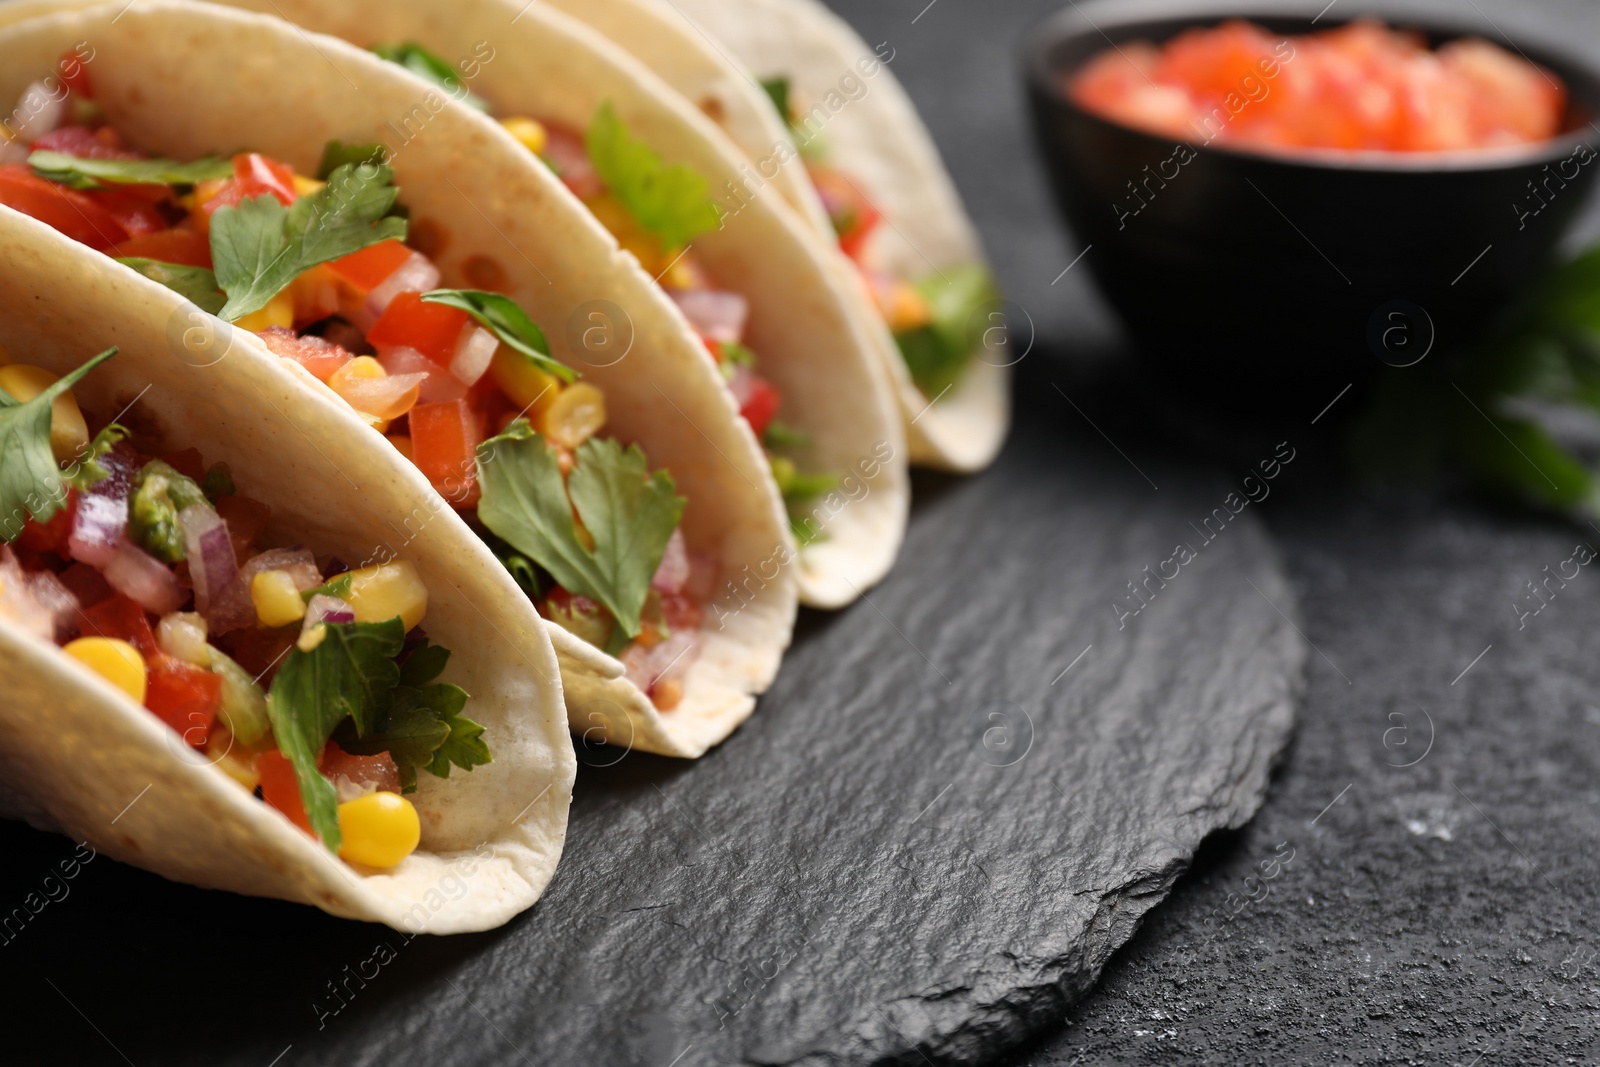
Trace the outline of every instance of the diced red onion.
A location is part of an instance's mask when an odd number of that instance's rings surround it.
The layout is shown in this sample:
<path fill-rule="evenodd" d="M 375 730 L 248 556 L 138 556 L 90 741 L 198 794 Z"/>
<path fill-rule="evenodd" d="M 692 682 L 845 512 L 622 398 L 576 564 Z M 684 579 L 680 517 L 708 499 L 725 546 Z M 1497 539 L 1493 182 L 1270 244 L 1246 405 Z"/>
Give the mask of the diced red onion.
<path fill-rule="evenodd" d="M 713 556 L 700 552 L 689 552 L 689 576 L 682 590 L 685 595 L 702 604 L 709 602 L 715 594 L 720 570 L 718 562 Z"/>
<path fill-rule="evenodd" d="M 366 310 L 375 316 L 382 314 L 392 300 L 402 292 L 413 292 L 424 293 L 437 288 L 441 277 L 440 271 L 429 259 L 419 253 L 414 252 L 399 267 L 382 282 L 368 293 L 366 299 Z"/>
<path fill-rule="evenodd" d="M 403 399 L 412 388 L 419 387 L 432 372 L 368 378 L 352 376 L 343 379 L 337 390 L 342 398 L 354 409 L 380 419 L 394 418 L 408 409 L 401 406 Z"/>
<path fill-rule="evenodd" d="M 66 585 L 52 572 L 47 570 L 33 573 L 28 576 L 28 589 L 52 624 L 54 639 L 59 642 L 67 640 L 77 632 L 77 617 L 80 607 L 78 599 Z"/>
<path fill-rule="evenodd" d="M 743 364 L 734 364 L 727 377 L 727 387 L 742 410 L 751 398 L 755 376 L 748 366 Z M 725 371 L 728 365 L 724 364 Z"/>
<path fill-rule="evenodd" d="M 427 376 L 420 382 L 419 401 L 423 403 L 449 403 L 464 398 L 468 387 L 419 351 L 409 346 L 383 346 L 378 349 L 377 359 L 389 375 L 396 376 L 421 373 Z"/>
<path fill-rule="evenodd" d="M 690 577 L 690 563 L 681 527 L 674 530 L 666 545 L 661 562 L 651 581 L 651 587 L 663 593 L 679 593 Z"/>
<path fill-rule="evenodd" d="M 558 175 L 571 191 L 582 200 L 604 192 L 604 186 L 593 166 L 582 139 L 570 131 L 557 127 L 547 127 L 547 141 L 543 155 L 552 162 Z"/>
<path fill-rule="evenodd" d="M 137 602 L 146 610 L 158 615 L 177 610 L 187 598 L 187 594 L 168 565 L 148 554 L 124 538 L 116 547 L 111 559 L 101 567 L 103 575 L 112 587 Z"/>
<path fill-rule="evenodd" d="M 322 584 L 322 575 L 316 568 L 312 552 L 303 549 L 273 549 L 257 554 L 240 566 L 234 579 L 215 597 L 206 618 L 210 633 L 215 636 L 253 625 L 257 619 L 250 593 L 250 585 L 256 573 L 267 570 L 283 570 L 288 572 L 301 592 Z"/>
<path fill-rule="evenodd" d="M 35 81 L 28 85 L 12 115 L 15 124 L 12 128 L 16 141 L 26 144 L 37 139 L 61 126 L 67 115 L 69 105 L 65 85 L 58 85 L 59 96 L 55 95 L 43 82 Z"/>
<path fill-rule="evenodd" d="M 339 598 L 323 594 L 317 594 L 310 599 L 302 627 L 302 634 L 308 632 L 319 623 L 346 623 L 355 621 L 354 610 L 348 603 Z"/>
<path fill-rule="evenodd" d="M 53 640 L 55 626 L 54 621 L 46 612 L 35 596 L 27 577 L 10 546 L 0 544 L 0 616 L 22 631 L 40 640 Z"/>
<path fill-rule="evenodd" d="M 124 536 L 128 517 L 128 503 L 136 473 L 142 464 L 138 456 L 124 444 L 119 444 L 97 461 L 107 474 L 80 497 L 68 543 L 69 554 L 75 559 L 99 568 L 104 566 L 111 560 Z"/>
<path fill-rule="evenodd" d="M 720 342 L 737 342 L 742 339 L 748 315 L 748 301 L 738 293 L 714 290 L 669 290 L 668 293 L 678 305 L 694 329 L 703 337 Z"/>
<path fill-rule="evenodd" d="M 488 369 L 499 343 L 496 334 L 469 321 L 464 327 L 455 347 L 450 367 L 451 375 L 467 386 L 475 384 Z"/>
<path fill-rule="evenodd" d="M 183 530 L 192 583 L 194 588 L 196 611 L 203 615 L 209 611 L 212 594 L 226 588 L 237 573 L 237 562 L 226 522 L 208 504 L 195 504 L 179 513 L 178 520 Z"/>
<path fill-rule="evenodd" d="M 625 667 L 628 679 L 648 694 L 665 682 L 684 677 L 696 658 L 696 634 L 680 630 L 647 649 L 635 642 L 624 649 L 620 658 Z"/>

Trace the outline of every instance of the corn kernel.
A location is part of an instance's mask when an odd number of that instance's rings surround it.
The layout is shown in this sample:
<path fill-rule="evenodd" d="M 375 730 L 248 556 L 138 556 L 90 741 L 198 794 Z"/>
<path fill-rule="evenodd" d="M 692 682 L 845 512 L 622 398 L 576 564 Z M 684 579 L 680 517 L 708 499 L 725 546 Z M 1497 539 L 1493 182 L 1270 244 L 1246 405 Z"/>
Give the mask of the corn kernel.
<path fill-rule="evenodd" d="M 676 289 L 690 289 L 695 287 L 698 280 L 687 255 L 677 255 L 666 270 L 661 279 L 661 284 L 667 288 Z"/>
<path fill-rule="evenodd" d="M 525 355 L 503 344 L 498 346 L 490 364 L 489 373 L 498 387 L 520 409 L 524 409 L 530 419 L 535 418 L 552 404 L 563 387 L 558 379 L 546 372 Z"/>
<path fill-rule="evenodd" d="M 214 727 L 207 740 L 206 751 L 208 757 L 215 766 L 248 791 L 253 791 L 260 783 L 260 776 L 255 767 L 253 755 L 247 752 L 227 729 L 219 724 Z"/>
<path fill-rule="evenodd" d="M 541 123 L 534 119 L 522 116 L 514 116 L 501 120 L 502 126 L 531 152 L 537 155 L 543 153 L 548 141 L 547 129 Z"/>
<path fill-rule="evenodd" d="M 286 626 L 299 621 L 305 616 L 306 605 L 291 575 L 284 570 L 263 570 L 255 574 L 251 581 L 250 594 L 258 619 L 263 626 L 270 628 Z"/>
<path fill-rule="evenodd" d="M 659 238 L 642 228 L 628 209 L 611 194 L 606 193 L 587 199 L 586 204 L 599 222 L 610 232 L 624 250 L 634 255 L 644 270 L 653 276 L 658 276 L 672 264 L 672 257 L 665 254 Z"/>
<path fill-rule="evenodd" d="M 428 603 L 428 592 L 412 562 L 405 560 L 369 566 L 348 573 L 351 579 L 348 593 L 342 598 L 350 605 L 358 622 L 380 622 L 400 616 L 407 631 L 417 626 L 425 615 Z"/>
<path fill-rule="evenodd" d="M 327 182 L 296 174 L 292 178 L 292 186 L 297 197 L 305 197 L 318 192 L 324 188 Z"/>
<path fill-rule="evenodd" d="M 420 820 L 414 806 L 399 794 L 379 791 L 337 805 L 337 816 L 342 842 L 338 855 L 345 861 L 375 868 L 395 867 L 414 851 L 420 842 Z"/>
<path fill-rule="evenodd" d="M 82 637 L 72 641 L 63 647 L 63 651 L 124 692 L 137 703 L 143 704 L 147 685 L 147 672 L 145 663 L 139 652 L 129 643 L 118 639 L 99 637 Z"/>
<path fill-rule="evenodd" d="M 917 289 L 904 282 L 897 282 L 893 290 L 886 316 L 888 324 L 893 332 L 902 332 L 920 327 L 931 321 L 931 311 L 925 299 Z"/>
<path fill-rule="evenodd" d="M 265 306 L 234 321 L 234 326 L 254 332 L 260 332 L 271 326 L 289 328 L 293 326 L 295 305 L 292 289 L 286 288 L 273 297 Z"/>
<path fill-rule="evenodd" d="M 606 420 L 605 396 L 596 386 L 580 381 L 565 388 L 534 422 L 535 427 L 545 436 L 561 447 L 574 450 L 602 427 Z"/>
<path fill-rule="evenodd" d="M 59 463 L 69 462 L 83 455 L 89 441 L 87 426 L 72 393 L 68 390 L 56 398 L 51 407 L 51 452 Z M 24 364 L 10 364 L 0 368 L 0 387 L 15 400 L 23 402 L 33 399 L 58 380 L 58 376 L 38 367 Z"/>
<path fill-rule="evenodd" d="M 315 650 L 325 640 L 327 633 L 327 627 L 325 623 L 319 623 L 308 630 L 302 632 L 296 640 L 296 648 L 305 653 L 309 653 Z"/>

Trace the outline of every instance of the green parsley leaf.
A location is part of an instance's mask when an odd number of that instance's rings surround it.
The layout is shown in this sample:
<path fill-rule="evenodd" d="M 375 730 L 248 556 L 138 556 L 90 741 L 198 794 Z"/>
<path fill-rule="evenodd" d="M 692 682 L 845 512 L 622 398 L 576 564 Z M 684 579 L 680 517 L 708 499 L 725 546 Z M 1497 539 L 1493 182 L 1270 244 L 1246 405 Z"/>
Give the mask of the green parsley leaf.
<path fill-rule="evenodd" d="M 387 164 L 388 150 L 382 143 L 362 144 L 346 144 L 338 140 L 331 140 L 326 143 L 316 176 L 320 180 L 326 181 L 338 167 L 348 164 L 358 167 L 364 165 L 378 167 Z"/>
<path fill-rule="evenodd" d="M 580 446 L 564 486 L 555 451 L 521 419 L 478 447 L 476 459 L 481 493 L 477 516 L 490 530 L 543 567 L 566 590 L 587 596 L 605 605 L 630 637 L 640 633 L 640 615 L 653 577 L 686 503 L 667 471 L 650 472 L 643 452 L 636 445 L 625 449 L 611 439 L 591 438 Z M 595 547 L 590 551 L 580 538 L 572 513 L 574 506 Z"/>
<path fill-rule="evenodd" d="M 136 184 L 191 185 L 205 180 L 226 178 L 234 175 L 231 160 L 209 157 L 185 163 L 164 159 L 146 159 L 124 160 L 84 158 L 42 149 L 29 154 L 28 163 L 39 176 L 78 189 L 93 189 L 105 184 Z"/>
<path fill-rule="evenodd" d="M 351 717 L 358 734 L 372 732 L 378 713 L 387 706 L 401 674 L 392 659 L 400 653 L 404 638 L 404 624 L 397 618 L 378 623 L 326 623 L 326 637 L 309 653 L 292 647 L 275 677 L 268 695 L 268 711 L 278 748 L 294 767 L 303 803 L 312 828 L 330 850 L 337 853 L 341 840 L 337 817 L 337 795 L 333 785 L 317 768 L 317 757 L 337 725 Z"/>
<path fill-rule="evenodd" d="M 810 434 L 787 425 L 777 420 L 772 420 L 768 425 L 763 436 L 763 446 L 769 449 L 786 448 L 806 448 L 810 443 Z"/>
<path fill-rule="evenodd" d="M 123 257 L 116 260 L 144 276 L 173 290 L 206 312 L 215 315 L 223 308 L 227 298 L 219 289 L 216 276 L 212 270 L 202 267 L 170 263 L 142 257 Z"/>
<path fill-rule="evenodd" d="M 90 371 L 116 354 L 119 349 L 112 347 L 96 355 L 52 384 L 32 399 L 21 403 L 0 388 L 0 539 L 11 542 L 22 532 L 27 515 L 42 523 L 48 521 L 65 501 L 67 486 L 51 448 L 51 406 L 55 399 L 81 381 Z"/>
<path fill-rule="evenodd" d="M 974 354 L 968 328 L 972 316 L 980 307 L 996 298 L 997 291 L 987 270 L 981 264 L 969 264 L 920 281 L 916 287 L 930 306 L 931 322 L 895 336 L 917 386 L 927 396 L 935 396 L 957 381 L 970 364 Z"/>
<path fill-rule="evenodd" d="M 412 41 L 396 44 L 381 44 L 372 46 L 371 51 L 382 59 L 397 64 L 411 73 L 444 89 L 455 99 L 482 112 L 490 111 L 487 102 L 466 88 L 453 66 L 439 55 Z"/>
<path fill-rule="evenodd" d="M 403 792 L 415 790 L 417 769 L 426 769 L 437 777 L 448 778 L 452 766 L 467 770 L 493 761 L 488 747 L 481 737 L 484 727 L 461 715 L 469 696 L 459 686 L 434 681 L 449 662 L 450 650 L 425 642 L 410 653 L 400 670 L 400 684 L 393 690 L 391 704 L 378 718 L 375 728 L 366 734 L 357 734 L 352 721 L 342 725 L 334 734 L 341 747 L 352 754 L 371 755 L 388 751 L 399 769 Z"/>
<path fill-rule="evenodd" d="M 130 431 L 119 424 L 111 423 L 98 432 L 81 455 L 75 457 L 73 462 L 63 474 L 63 480 L 70 486 L 84 492 L 110 474 L 98 461 L 118 443 L 130 436 Z"/>
<path fill-rule="evenodd" d="M 551 356 L 545 335 L 516 302 L 503 295 L 479 290 L 441 289 L 422 294 L 421 300 L 463 310 L 493 332 L 500 341 L 535 363 L 539 368 L 569 384 L 578 377 L 577 373 Z"/>
<path fill-rule="evenodd" d="M 652 149 L 633 137 L 608 100 L 597 111 L 587 131 L 585 141 L 587 152 L 599 178 L 642 228 L 658 237 L 665 248 L 677 248 L 721 226 L 721 207 L 709 196 L 709 185 L 705 178 L 683 163 L 666 166 Z"/>
<path fill-rule="evenodd" d="M 211 245 L 217 281 L 229 300 L 216 314 L 232 322 L 263 307 L 299 274 L 318 264 L 350 254 L 385 240 L 405 238 L 406 221 L 387 216 L 398 194 L 388 167 L 359 166 L 347 163 L 336 168 L 323 188 L 285 208 L 272 194 L 255 197 L 217 210 L 210 223 Z"/>
<path fill-rule="evenodd" d="M 778 113 L 787 124 L 792 123 L 791 95 L 791 82 L 786 76 L 776 76 L 774 77 L 761 79 L 759 83 L 772 102 Z"/>

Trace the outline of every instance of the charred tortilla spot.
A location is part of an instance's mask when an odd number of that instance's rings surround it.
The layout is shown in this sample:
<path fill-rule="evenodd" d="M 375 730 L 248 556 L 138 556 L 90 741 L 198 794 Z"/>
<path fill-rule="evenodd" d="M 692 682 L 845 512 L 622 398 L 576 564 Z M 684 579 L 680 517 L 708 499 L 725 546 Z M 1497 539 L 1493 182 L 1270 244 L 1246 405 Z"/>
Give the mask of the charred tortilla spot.
<path fill-rule="evenodd" d="M 475 288 L 498 292 L 504 289 L 506 282 L 506 271 L 494 258 L 482 255 L 474 255 L 467 258 L 462 264 L 462 268 L 470 284 Z"/>
<path fill-rule="evenodd" d="M 699 102 L 699 109 L 714 121 L 721 123 L 725 117 L 725 109 L 721 100 L 717 97 L 708 95 Z"/>

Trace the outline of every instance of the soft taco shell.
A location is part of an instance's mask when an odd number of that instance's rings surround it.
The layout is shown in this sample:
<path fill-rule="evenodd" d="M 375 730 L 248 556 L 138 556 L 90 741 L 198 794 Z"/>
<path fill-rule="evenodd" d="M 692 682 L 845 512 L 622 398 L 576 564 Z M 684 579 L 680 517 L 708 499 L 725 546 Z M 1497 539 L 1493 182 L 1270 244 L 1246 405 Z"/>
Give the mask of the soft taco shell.
<path fill-rule="evenodd" d="M 444 779 L 421 774 L 414 800 L 424 826 L 421 848 L 389 873 L 359 874 L 231 780 L 155 716 L 50 645 L 0 622 L 0 776 L 5 810 L 177 881 L 312 904 L 336 915 L 382 922 L 410 932 L 452 933 L 496 927 L 534 903 L 552 876 L 563 845 L 575 769 L 556 658 L 540 621 L 492 555 L 452 514 L 418 525 L 400 555 L 416 564 L 431 594 L 425 625 L 430 637 L 454 651 L 445 676 L 470 692 L 469 715 L 484 726 L 494 762 Z M 145 452 L 198 447 L 208 460 L 229 463 L 244 493 L 270 504 L 275 542 L 362 561 L 383 552 L 393 520 L 427 504 L 433 492 L 425 479 L 370 433 L 355 433 L 331 397 L 307 392 L 284 365 L 231 352 L 208 318 L 171 292 L 156 286 L 33 220 L 0 207 L 0 341 L 11 358 L 63 374 L 112 344 L 121 350 L 73 390 L 84 409 L 132 426 Z"/>
<path fill-rule="evenodd" d="M 548 627 L 561 667 L 571 727 L 589 741 L 605 741 L 669 755 L 696 757 L 737 728 L 770 683 L 791 635 L 796 606 L 796 570 L 787 519 L 758 443 L 736 411 L 712 360 L 675 306 L 554 176 L 494 122 L 422 85 L 410 75 L 340 40 L 306 32 L 276 18 L 177 0 L 145 0 L 84 10 L 32 4 L 33 17 L 0 32 L 0 99 L 18 99 L 28 83 L 48 77 L 57 58 L 80 41 L 94 50 L 86 66 L 110 122 L 145 151 L 186 159 L 250 148 L 313 174 L 327 140 L 385 144 L 414 229 L 429 229 L 445 286 L 492 287 L 512 297 L 545 328 L 554 353 L 606 392 L 609 434 L 644 447 L 652 466 L 669 469 L 688 502 L 682 526 L 689 546 L 720 559 L 724 587 L 712 604 L 682 704 L 663 715 L 624 674 L 622 663 L 554 626 Z M 364 425 L 325 386 L 294 366 L 304 395 L 325 398 L 329 418 L 348 430 Z M 234 330 L 234 359 L 283 365 L 253 336 Z M 131 305 L 172 295 L 160 286 L 129 277 L 123 299 Z M 604 323 L 603 349 L 585 349 L 598 314 Z M 398 541 L 406 537 L 407 514 L 390 519 Z M 130 273 L 102 259 L 107 270 Z"/>
<path fill-rule="evenodd" d="M 809 433 L 812 444 L 797 457 L 803 469 L 838 473 L 847 480 L 831 504 L 824 496 L 808 508 L 824 537 L 801 551 L 798 573 L 802 602 L 827 609 L 845 606 L 888 573 L 903 539 L 910 499 L 904 435 L 891 384 L 875 350 L 876 334 L 860 322 L 855 285 L 834 270 L 831 253 L 784 203 L 749 181 L 748 163 L 722 132 L 627 52 L 584 24 L 545 7 L 498 0 L 325 3 L 321 0 L 225 0 L 229 5 L 279 15 L 312 31 L 334 35 L 366 49 L 380 43 L 417 42 L 451 62 L 471 64 L 470 89 L 490 101 L 499 116 L 528 115 L 583 130 L 603 103 L 610 101 L 626 125 L 669 163 L 686 164 L 708 180 L 712 194 L 726 209 L 723 227 L 693 240 L 694 255 L 726 286 L 745 296 L 751 305 L 747 341 L 760 357 L 759 371 L 783 391 L 782 421 Z"/>
<path fill-rule="evenodd" d="M 875 238 L 890 270 L 907 279 L 985 259 L 979 240 L 935 147 L 912 102 L 889 69 L 894 51 L 879 52 L 816 0 L 544 0 L 612 37 L 720 125 L 752 161 L 774 158 L 776 143 L 792 144 L 787 128 L 756 79 L 786 75 L 798 97 L 824 109 L 823 133 L 832 156 L 891 225 Z M 913 463 L 961 472 L 977 470 L 992 462 L 1010 425 L 1009 371 L 997 357 L 978 350 L 958 385 L 934 404 L 913 383 L 893 337 L 864 291 L 858 287 L 859 314 L 874 327 L 877 351 L 896 384 Z"/>

